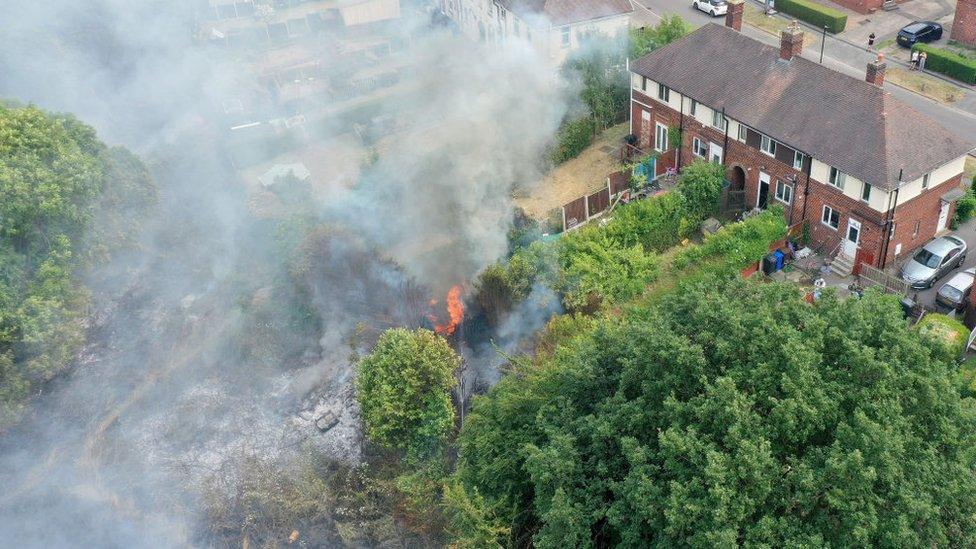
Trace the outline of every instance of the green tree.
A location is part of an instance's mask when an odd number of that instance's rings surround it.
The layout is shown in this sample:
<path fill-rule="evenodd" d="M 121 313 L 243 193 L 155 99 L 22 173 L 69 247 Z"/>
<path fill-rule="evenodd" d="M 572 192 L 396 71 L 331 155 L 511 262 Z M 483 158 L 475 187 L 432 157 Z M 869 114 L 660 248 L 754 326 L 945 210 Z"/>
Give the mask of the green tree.
<path fill-rule="evenodd" d="M 421 460 L 435 454 L 449 435 L 454 425 L 454 412 L 450 391 L 454 383 L 454 373 L 461 364 L 461 360 L 444 339 L 429 330 L 421 329 L 412 331 L 400 328 L 389 329 L 381 335 L 372 352 L 360 361 L 357 381 L 358 397 L 367 433 L 371 440 L 384 446 L 405 450 L 410 460 Z"/>
<path fill-rule="evenodd" d="M 88 293 L 76 279 L 76 273 L 109 256 L 110 252 L 132 242 L 143 209 L 157 200 L 154 185 L 139 159 L 121 148 L 109 148 L 99 141 L 93 129 L 68 115 L 46 113 L 34 107 L 0 107 L 0 363 L 0 429 L 15 420 L 33 384 L 47 380 L 66 368 L 83 339 L 83 317 L 87 309 Z"/>
<path fill-rule="evenodd" d="M 637 59 L 690 33 L 692 29 L 682 18 L 676 15 L 664 16 L 656 27 L 635 28 L 630 30 L 629 41 L 629 58 Z"/>
<path fill-rule="evenodd" d="M 896 298 L 871 291 L 862 299 L 841 301 L 828 293 L 814 305 L 807 305 L 792 285 L 757 283 L 736 279 L 723 285 L 713 280 L 686 287 L 651 306 L 631 306 L 619 316 L 601 321 L 585 336 L 575 335 L 539 363 L 522 362 L 484 397 L 477 398 L 461 432 L 456 482 L 480 498 L 470 516 L 493 518 L 490 523 L 510 529 L 497 543 L 544 547 L 593 546 L 710 547 L 716 546 L 809 547 L 964 547 L 976 545 L 976 476 L 973 465 L 976 422 L 972 401 L 961 399 L 955 386 L 955 367 L 925 337 L 907 327 Z"/>
<path fill-rule="evenodd" d="M 677 190 L 685 197 L 688 222 L 689 226 L 697 227 L 707 218 L 717 213 L 726 171 L 722 165 L 699 160 L 682 168 L 678 181 Z"/>

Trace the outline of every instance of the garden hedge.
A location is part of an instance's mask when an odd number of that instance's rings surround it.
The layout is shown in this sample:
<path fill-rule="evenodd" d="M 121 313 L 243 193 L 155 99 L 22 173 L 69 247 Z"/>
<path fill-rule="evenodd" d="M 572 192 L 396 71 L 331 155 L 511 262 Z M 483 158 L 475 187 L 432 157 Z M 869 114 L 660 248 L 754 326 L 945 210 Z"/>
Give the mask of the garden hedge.
<path fill-rule="evenodd" d="M 914 44 L 913 50 L 927 52 L 927 59 L 925 65 L 925 69 L 940 73 L 955 79 L 971 84 L 976 84 L 976 59 L 963 56 L 954 52 L 925 44 Z"/>
<path fill-rule="evenodd" d="M 808 0 L 777 0 L 775 4 L 777 10 L 795 17 L 819 28 L 827 27 L 829 32 L 836 34 L 846 30 L 847 15 L 839 10 L 827 7 Z"/>

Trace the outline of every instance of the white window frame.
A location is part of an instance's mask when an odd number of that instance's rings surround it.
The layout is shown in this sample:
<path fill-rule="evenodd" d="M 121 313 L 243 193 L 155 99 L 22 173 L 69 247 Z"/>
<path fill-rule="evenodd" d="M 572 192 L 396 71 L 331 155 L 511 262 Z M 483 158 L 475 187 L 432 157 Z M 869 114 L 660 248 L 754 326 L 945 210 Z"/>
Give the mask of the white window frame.
<path fill-rule="evenodd" d="M 924 190 L 928 188 L 930 183 L 930 179 L 931 173 L 928 173 L 924 175 L 923 174 L 921 186 L 922 190 Z"/>
<path fill-rule="evenodd" d="M 693 148 L 692 153 L 696 156 L 704 158 L 708 152 L 708 148 L 703 140 L 698 137 L 693 137 Z"/>
<path fill-rule="evenodd" d="M 691 102 L 689 111 L 691 116 L 696 116 L 697 107 L 698 103 L 696 100 L 692 99 L 691 98 Z"/>
<path fill-rule="evenodd" d="M 799 151 L 794 151 L 793 168 L 798 170 L 802 169 L 803 161 L 805 156 Z"/>
<path fill-rule="evenodd" d="M 560 33 L 561 41 L 560 43 L 562 48 L 566 48 L 570 47 L 571 43 L 571 29 L 569 26 L 565 26 L 560 29 Z"/>
<path fill-rule="evenodd" d="M 845 185 L 846 179 L 846 174 L 838 169 L 831 166 L 828 173 L 828 183 L 833 186 L 843 191 Z"/>
<path fill-rule="evenodd" d="M 658 82 L 658 88 L 657 99 L 661 102 L 667 104 L 670 100 L 670 88 Z"/>
<path fill-rule="evenodd" d="M 712 126 L 723 131 L 725 130 L 725 125 L 727 122 L 722 112 L 718 110 L 713 110 L 712 117 Z"/>
<path fill-rule="evenodd" d="M 668 150 L 668 133 L 669 129 L 666 125 L 659 123 L 655 123 L 655 137 L 654 146 L 656 151 L 662 152 Z"/>
<path fill-rule="evenodd" d="M 792 203 L 793 186 L 788 184 L 781 180 L 777 180 L 776 184 L 775 197 L 778 201 L 782 202 L 788 205 Z"/>
<path fill-rule="evenodd" d="M 748 129 L 745 125 L 740 123 L 738 127 L 738 132 L 737 136 L 739 141 L 743 142 L 743 143 L 747 141 Z"/>
<path fill-rule="evenodd" d="M 822 210 L 821 223 L 832 230 L 837 231 L 839 230 L 840 220 L 840 212 L 830 206 L 825 204 Z M 828 215 L 828 209 L 831 214 L 837 214 L 837 225 L 835 226 L 829 223 L 830 218 L 831 219 L 832 215 Z"/>
<path fill-rule="evenodd" d="M 775 157 L 776 149 L 776 141 L 765 135 L 761 135 L 760 146 L 760 150 L 765 154 L 772 157 Z"/>
<path fill-rule="evenodd" d="M 866 203 L 870 202 L 871 186 L 866 182 L 862 182 L 862 189 L 860 197 L 861 201 Z"/>
<path fill-rule="evenodd" d="M 920 220 L 916 220 L 912 236 L 913 239 L 917 238 L 918 235 L 920 231 Z"/>

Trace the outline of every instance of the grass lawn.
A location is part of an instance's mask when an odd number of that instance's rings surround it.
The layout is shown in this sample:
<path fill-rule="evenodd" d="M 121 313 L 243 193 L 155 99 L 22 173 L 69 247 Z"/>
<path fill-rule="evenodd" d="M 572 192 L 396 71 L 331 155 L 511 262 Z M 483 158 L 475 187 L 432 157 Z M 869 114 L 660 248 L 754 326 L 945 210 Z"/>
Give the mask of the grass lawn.
<path fill-rule="evenodd" d="M 896 67 L 888 67 L 886 79 L 892 83 L 943 103 L 951 103 L 962 97 L 964 92 L 961 88 L 919 72 L 910 71 Z"/>
<path fill-rule="evenodd" d="M 975 176 L 976 178 L 976 157 L 970 155 L 966 157 L 964 169 L 964 180 L 972 181 Z"/>
<path fill-rule="evenodd" d="M 788 26 L 789 22 L 774 16 L 766 16 L 759 8 L 746 4 L 743 17 L 744 22 L 750 25 L 760 29 L 773 35 L 779 37 L 782 30 Z M 815 44 L 819 44 L 819 38 L 808 32 L 804 31 L 804 36 L 803 43 L 805 48 L 809 47 Z"/>

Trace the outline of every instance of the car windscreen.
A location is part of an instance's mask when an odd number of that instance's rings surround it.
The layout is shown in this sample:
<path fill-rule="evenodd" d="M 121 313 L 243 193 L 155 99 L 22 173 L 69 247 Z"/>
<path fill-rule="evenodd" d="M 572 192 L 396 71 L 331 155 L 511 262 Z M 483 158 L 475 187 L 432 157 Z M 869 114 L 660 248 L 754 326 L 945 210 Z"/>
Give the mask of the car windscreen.
<path fill-rule="evenodd" d="M 960 290 L 948 284 L 941 287 L 938 294 L 943 298 L 952 303 L 961 303 L 963 299 L 963 292 Z"/>
<path fill-rule="evenodd" d="M 914 257 L 914 261 L 930 268 L 934 269 L 938 267 L 941 261 L 941 257 L 934 254 L 930 251 L 923 248 Z"/>

